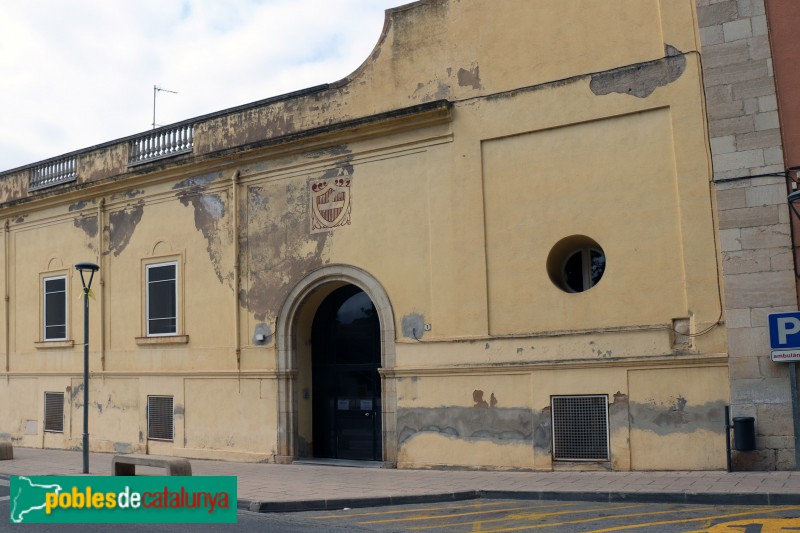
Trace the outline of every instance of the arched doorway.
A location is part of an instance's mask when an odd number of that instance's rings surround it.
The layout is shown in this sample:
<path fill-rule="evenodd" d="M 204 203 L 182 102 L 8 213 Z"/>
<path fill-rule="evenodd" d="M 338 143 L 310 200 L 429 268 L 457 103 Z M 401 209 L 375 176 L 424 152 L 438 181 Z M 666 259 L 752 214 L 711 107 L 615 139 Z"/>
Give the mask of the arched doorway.
<path fill-rule="evenodd" d="M 315 314 L 311 334 L 312 354 L 313 440 L 315 457 L 376 461 L 381 459 L 381 391 L 379 369 L 381 362 L 380 322 L 375 306 L 364 291 L 353 285 L 346 285 L 333 291 L 323 300 Z"/>
<path fill-rule="evenodd" d="M 297 283 L 287 296 L 278 316 L 276 332 L 276 380 L 278 405 L 277 450 L 275 461 L 279 463 L 290 463 L 298 457 L 323 456 L 318 445 L 311 446 L 313 452 L 307 456 L 308 449 L 300 432 L 312 441 L 313 415 L 306 416 L 306 386 L 313 387 L 309 378 L 312 373 L 313 346 L 309 346 L 312 337 L 313 323 L 324 301 L 337 290 L 351 286 L 363 292 L 374 306 L 379 323 L 380 361 L 378 372 L 380 399 L 373 404 L 377 419 L 376 458 L 392 468 L 397 462 L 395 356 L 395 323 L 391 303 L 385 290 L 375 278 L 361 269 L 347 265 L 328 265 L 310 273 Z"/>

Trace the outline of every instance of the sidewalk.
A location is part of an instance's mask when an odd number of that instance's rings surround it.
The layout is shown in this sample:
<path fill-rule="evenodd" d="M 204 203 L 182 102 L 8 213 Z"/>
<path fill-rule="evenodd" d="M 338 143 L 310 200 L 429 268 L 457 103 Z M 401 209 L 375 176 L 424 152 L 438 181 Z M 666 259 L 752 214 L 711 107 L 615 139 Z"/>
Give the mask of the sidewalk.
<path fill-rule="evenodd" d="M 512 472 L 445 470 L 406 470 L 307 465 L 284 465 L 214 461 L 191 459 L 193 475 L 237 476 L 239 507 L 262 512 L 333 509 L 480 498 L 501 498 L 561 500 L 780 505 L 785 504 L 800 504 L 800 472 L 628 472 Z M 48 450 L 14 447 L 14 460 L 0 461 L 0 475 L 80 475 L 82 471 L 82 455 L 80 451 Z M 90 453 L 90 473 L 96 475 L 110 475 L 112 454 Z M 163 469 L 137 467 L 137 473 L 148 475 L 163 475 Z"/>

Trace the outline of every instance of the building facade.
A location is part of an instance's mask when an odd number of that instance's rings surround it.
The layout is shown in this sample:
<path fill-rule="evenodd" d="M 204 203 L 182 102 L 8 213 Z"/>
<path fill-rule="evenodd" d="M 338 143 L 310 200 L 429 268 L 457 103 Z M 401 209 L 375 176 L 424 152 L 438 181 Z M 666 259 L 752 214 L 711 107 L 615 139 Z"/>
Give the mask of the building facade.
<path fill-rule="evenodd" d="M 734 454 L 734 466 L 741 469 L 795 469 L 795 440 L 788 364 L 771 362 L 767 318 L 770 313 L 797 311 L 796 262 L 793 250 L 793 233 L 787 196 L 797 173 L 786 170 L 800 165 L 800 101 L 796 89 L 800 67 L 800 47 L 791 33 L 800 21 L 800 6 L 795 2 L 775 0 L 699 1 L 697 10 L 702 46 L 703 68 L 722 252 L 726 304 L 732 415 L 755 417 L 757 451 Z"/>
<path fill-rule="evenodd" d="M 21 446 L 79 448 L 84 408 L 89 410 L 91 450 L 284 463 L 300 458 L 373 460 L 399 467 L 466 467 L 532 469 L 717 469 L 726 466 L 723 408 L 730 400 L 728 332 L 720 250 L 727 251 L 727 235 L 718 231 L 704 92 L 698 11 L 691 2 L 624 0 L 586 3 L 426 0 L 388 11 L 383 35 L 360 69 L 338 82 L 234 108 L 2 173 L 4 324 L 5 367 L 0 378 L 0 435 Z M 98 263 L 91 304 L 89 406 L 83 405 L 81 283 L 73 265 L 83 260 Z"/>

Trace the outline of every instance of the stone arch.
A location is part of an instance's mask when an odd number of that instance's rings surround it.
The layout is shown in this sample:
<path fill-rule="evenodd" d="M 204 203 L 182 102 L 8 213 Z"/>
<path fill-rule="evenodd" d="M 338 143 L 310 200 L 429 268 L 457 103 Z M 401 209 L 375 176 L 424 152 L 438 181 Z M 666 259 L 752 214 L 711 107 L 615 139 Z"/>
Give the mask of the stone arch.
<path fill-rule="evenodd" d="M 397 455 L 396 422 L 396 387 L 391 371 L 395 366 L 395 324 L 393 310 L 387 293 L 376 279 L 364 270 L 349 265 L 328 265 L 310 273 L 293 287 L 287 296 L 277 318 L 276 333 L 276 363 L 278 388 L 278 445 L 277 462 L 290 462 L 298 455 L 296 449 L 298 417 L 296 390 L 297 364 L 297 317 L 311 294 L 321 290 L 331 290 L 345 284 L 355 285 L 365 292 L 373 302 L 378 313 L 381 329 L 381 360 L 382 436 L 383 461 L 392 466 L 396 465 Z"/>

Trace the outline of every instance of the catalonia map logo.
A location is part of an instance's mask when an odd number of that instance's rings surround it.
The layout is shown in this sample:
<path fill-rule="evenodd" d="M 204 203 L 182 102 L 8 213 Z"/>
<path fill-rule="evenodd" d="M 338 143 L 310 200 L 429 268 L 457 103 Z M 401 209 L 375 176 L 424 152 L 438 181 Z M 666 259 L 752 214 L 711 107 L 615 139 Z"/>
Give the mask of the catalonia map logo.
<path fill-rule="evenodd" d="M 188 476 L 184 477 L 158 476 L 137 477 L 93 476 L 15 476 L 10 478 L 10 523 L 236 523 L 237 495 L 236 476 Z"/>

